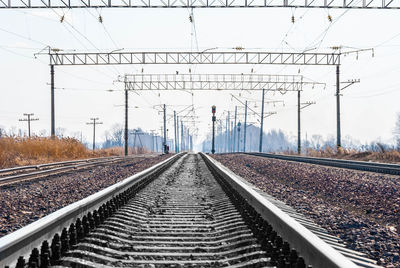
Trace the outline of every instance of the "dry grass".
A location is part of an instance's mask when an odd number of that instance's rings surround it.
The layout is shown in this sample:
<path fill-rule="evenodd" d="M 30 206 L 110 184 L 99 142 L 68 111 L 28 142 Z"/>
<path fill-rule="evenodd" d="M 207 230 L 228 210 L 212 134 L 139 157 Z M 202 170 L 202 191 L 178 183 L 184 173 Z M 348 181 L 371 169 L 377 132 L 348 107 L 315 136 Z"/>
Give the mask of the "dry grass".
<path fill-rule="evenodd" d="M 371 161 L 389 163 L 400 163 L 400 152 L 395 150 L 386 151 L 381 149 L 381 152 L 374 152 L 370 151 L 362 152 L 355 150 L 341 149 L 340 152 L 336 152 L 336 150 L 328 147 L 323 150 L 319 150 L 307 149 L 306 156 L 317 157 L 322 157 L 333 158 L 344 159 L 364 161 Z"/>
<path fill-rule="evenodd" d="M 26 138 L 16 137 L 0 137 L 0 168 L 4 168 L 25 165 L 38 164 L 59 161 L 97 157 L 123 155 L 123 148 L 118 147 L 106 149 L 102 149 L 93 151 L 89 150 L 81 143 L 77 140 L 72 138 L 58 138 L 54 139 L 41 137 Z M 130 150 L 130 154 L 139 154 L 148 153 L 142 148 L 135 148 L 136 150 Z"/>

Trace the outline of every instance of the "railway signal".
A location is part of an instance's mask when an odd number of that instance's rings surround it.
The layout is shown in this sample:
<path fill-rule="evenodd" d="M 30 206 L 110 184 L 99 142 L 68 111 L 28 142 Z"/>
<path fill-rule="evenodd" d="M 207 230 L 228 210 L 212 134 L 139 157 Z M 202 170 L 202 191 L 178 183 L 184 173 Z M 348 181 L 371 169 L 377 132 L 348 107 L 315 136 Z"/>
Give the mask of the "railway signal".
<path fill-rule="evenodd" d="M 213 114 L 212 119 L 212 148 L 211 153 L 214 154 L 215 152 L 215 125 L 216 117 L 215 115 L 216 111 L 216 107 L 214 104 L 212 107 L 212 116 Z"/>

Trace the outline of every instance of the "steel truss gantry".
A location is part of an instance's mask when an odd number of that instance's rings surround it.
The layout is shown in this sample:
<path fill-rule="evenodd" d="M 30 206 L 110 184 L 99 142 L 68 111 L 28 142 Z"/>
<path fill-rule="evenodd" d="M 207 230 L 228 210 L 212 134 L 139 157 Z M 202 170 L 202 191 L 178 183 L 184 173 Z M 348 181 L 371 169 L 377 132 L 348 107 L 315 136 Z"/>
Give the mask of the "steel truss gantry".
<path fill-rule="evenodd" d="M 269 52 L 245 52 L 241 51 L 223 52 L 208 51 L 200 52 L 120 52 L 98 53 L 94 52 L 86 53 L 64 52 L 49 50 L 50 60 L 50 65 L 111 65 L 134 64 L 268 64 L 291 65 L 340 65 L 340 53 L 291 53 Z"/>
<path fill-rule="evenodd" d="M 125 89 L 128 90 L 255 90 L 278 91 L 282 93 L 289 91 L 302 91 L 302 85 L 310 84 L 312 85 L 321 84 L 317 82 L 304 81 L 302 75 L 282 75 L 260 74 L 127 74 L 123 77 L 119 77 L 118 81 L 125 83 Z"/>
<path fill-rule="evenodd" d="M 201 52 L 124 52 L 118 51 L 93 53 L 77 52 L 65 52 L 59 49 L 49 48 L 48 55 L 50 56 L 51 92 L 51 135 L 55 136 L 55 112 L 54 91 L 55 85 L 54 81 L 55 71 L 55 66 L 111 65 L 134 64 L 157 64 L 161 65 L 166 64 L 234 64 L 238 65 L 251 64 L 295 65 L 335 66 L 337 70 L 336 74 L 337 88 L 340 83 L 339 74 L 340 61 L 342 53 L 313 53 L 309 52 L 305 53 L 255 52 L 232 51 L 228 52 L 205 51 Z M 125 101 L 127 107 L 128 94 L 128 90 L 125 90 Z M 340 133 L 340 122 L 338 117 L 338 133 Z M 340 135 L 338 135 L 338 148 L 340 148 Z M 125 112 L 126 122 L 129 115 Z"/>
<path fill-rule="evenodd" d="M 343 8 L 347 9 L 351 8 L 358 9 L 400 9 L 400 4 L 398 0 L 0 0 L 0 8 L 53 8 L 140 8 L 240 8 L 263 7 L 278 7 L 301 8 Z"/>

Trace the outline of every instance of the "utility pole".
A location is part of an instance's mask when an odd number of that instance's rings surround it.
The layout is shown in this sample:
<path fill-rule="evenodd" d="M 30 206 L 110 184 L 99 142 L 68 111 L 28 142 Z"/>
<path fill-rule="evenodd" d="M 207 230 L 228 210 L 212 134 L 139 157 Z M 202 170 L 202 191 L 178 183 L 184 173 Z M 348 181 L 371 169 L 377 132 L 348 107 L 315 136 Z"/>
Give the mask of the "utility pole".
<path fill-rule="evenodd" d="M 89 119 L 93 121 L 85 124 L 89 125 L 93 125 L 93 152 L 95 149 L 95 133 L 96 125 L 100 124 L 104 124 L 101 122 L 96 122 L 100 119 L 98 118 L 91 118 Z"/>
<path fill-rule="evenodd" d="M 301 153 L 301 126 L 300 113 L 301 107 L 300 96 L 301 92 L 299 91 L 297 91 L 298 99 L 297 111 L 298 113 L 298 142 L 297 151 L 300 156 Z"/>
<path fill-rule="evenodd" d="M 124 151 L 126 157 L 128 154 L 128 89 L 126 87 L 126 82 L 125 84 L 125 121 L 124 138 Z"/>
<path fill-rule="evenodd" d="M 300 98 L 301 91 L 297 91 L 298 97 L 297 111 L 298 115 L 298 142 L 297 151 L 300 156 L 301 152 L 301 109 L 303 109 L 311 105 L 317 103 L 314 101 L 308 101 L 304 103 L 301 103 Z"/>
<path fill-rule="evenodd" d="M 231 142 L 231 138 L 229 137 L 231 137 L 230 118 L 230 111 L 228 111 L 228 127 L 227 142 L 227 151 L 228 153 L 231 152 L 231 148 L 230 146 Z"/>
<path fill-rule="evenodd" d="M 154 139 L 154 130 L 150 130 L 151 132 L 151 140 L 152 142 L 151 149 L 154 153 L 155 152 L 154 148 L 155 150 Z"/>
<path fill-rule="evenodd" d="M 164 115 L 164 139 L 163 143 L 164 153 L 169 153 L 167 152 L 167 148 L 166 135 L 167 135 L 166 130 L 166 106 L 164 103 L 163 107 Z"/>
<path fill-rule="evenodd" d="M 18 120 L 21 121 L 27 121 L 28 123 L 28 136 L 30 139 L 31 135 L 31 127 L 30 125 L 31 121 L 37 121 L 40 119 L 36 118 L 32 118 L 30 117 L 34 115 L 33 113 L 25 113 L 22 115 L 27 116 L 27 118 L 21 119 Z"/>
<path fill-rule="evenodd" d="M 238 129 L 237 133 L 238 131 L 237 144 L 237 152 L 239 152 L 240 144 L 240 133 L 241 123 L 239 120 L 237 127 L 238 125 Z"/>
<path fill-rule="evenodd" d="M 243 152 L 246 152 L 246 139 L 247 123 L 247 99 L 245 102 L 245 114 L 244 129 L 244 135 L 243 148 Z"/>
<path fill-rule="evenodd" d="M 341 146 L 341 133 L 340 114 L 340 65 L 337 65 L 336 68 L 336 91 L 337 117 L 337 150 L 339 153 Z"/>
<path fill-rule="evenodd" d="M 234 121 L 232 121 L 231 124 L 231 151 L 233 154 L 234 150 L 234 134 L 236 126 L 235 128 L 234 124 Z"/>
<path fill-rule="evenodd" d="M 176 115 L 176 111 L 174 111 L 174 135 L 175 149 L 175 153 L 179 152 L 178 151 L 177 146 L 177 128 Z"/>
<path fill-rule="evenodd" d="M 234 121 L 233 136 L 233 153 L 236 149 L 236 132 L 237 124 L 236 126 L 237 120 L 237 106 L 235 106 L 235 114 Z"/>
<path fill-rule="evenodd" d="M 55 138 L 55 102 L 54 100 L 55 96 L 54 88 L 55 90 L 54 77 L 54 65 L 50 65 L 50 74 L 51 78 L 50 82 L 51 86 L 51 137 L 54 138 Z"/>
<path fill-rule="evenodd" d="M 212 107 L 212 146 L 211 153 L 214 154 L 215 152 L 215 123 L 216 119 L 215 115 L 216 111 L 216 107 L 214 104 Z"/>
<path fill-rule="evenodd" d="M 181 150 L 183 151 L 185 150 L 184 145 L 184 137 L 183 126 L 183 122 L 181 119 Z"/>
<path fill-rule="evenodd" d="M 263 127 L 264 111 L 264 103 L 265 91 L 263 88 L 262 93 L 262 97 L 261 114 L 261 119 L 260 117 L 261 121 L 260 132 L 259 139 L 260 137 L 259 144 L 259 152 L 262 152 L 262 145 L 263 131 Z"/>
<path fill-rule="evenodd" d="M 177 152 L 180 152 L 181 151 L 180 144 L 180 136 L 179 132 L 180 134 L 179 129 L 180 129 L 179 126 L 179 116 L 177 116 L 177 124 L 176 126 L 177 130 L 176 134 L 177 132 Z"/>

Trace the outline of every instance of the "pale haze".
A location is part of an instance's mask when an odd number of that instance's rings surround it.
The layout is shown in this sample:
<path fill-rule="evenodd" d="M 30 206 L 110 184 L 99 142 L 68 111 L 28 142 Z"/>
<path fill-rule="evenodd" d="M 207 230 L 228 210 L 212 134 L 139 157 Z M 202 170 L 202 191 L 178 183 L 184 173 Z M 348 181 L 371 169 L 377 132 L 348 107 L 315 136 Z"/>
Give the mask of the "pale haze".
<path fill-rule="evenodd" d="M 66 51 L 100 51 L 105 52 L 121 49 L 126 51 L 198 51 L 213 48 L 217 51 L 231 51 L 235 47 L 243 47 L 244 51 L 313 52 L 333 52 L 332 46 L 343 46 L 342 52 L 374 48 L 342 57 L 341 80 L 360 79 L 360 83 L 348 87 L 342 93 L 342 137 L 349 135 L 363 143 L 379 140 L 392 143 L 396 116 L 400 109 L 400 62 L 400 11 L 380 10 L 348 10 L 263 8 L 251 9 L 193 9 L 194 24 L 189 21 L 190 9 L 148 9 L 0 10 L 0 69 L 1 75 L 0 96 L 0 127 L 26 130 L 26 123 L 17 121 L 26 113 L 33 113 L 41 120 L 32 122 L 32 132 L 38 134 L 43 128 L 50 132 L 50 77 L 49 58 L 46 54 L 34 56 L 48 45 Z M 302 136 L 320 134 L 325 137 L 336 134 L 335 66 L 225 65 L 125 65 L 121 66 L 56 66 L 55 76 L 56 96 L 56 128 L 64 128 L 69 136 L 82 131 L 85 140 L 91 141 L 92 127 L 86 124 L 91 117 L 99 117 L 103 124 L 98 127 L 99 140 L 104 139 L 103 133 L 115 124 L 123 124 L 124 112 L 122 105 L 124 101 L 123 84 L 116 82 L 118 75 L 129 73 L 174 73 L 188 73 L 190 67 L 192 73 L 250 73 L 252 69 L 256 74 L 301 74 L 310 80 L 326 83 L 326 86 L 304 87 L 301 100 L 317 102 L 302 111 Z M 130 92 L 129 128 L 139 127 L 146 131 L 161 129 L 162 116 L 154 105 L 167 104 L 169 115 L 193 103 L 196 110 L 198 134 L 196 143 L 200 143 L 210 131 L 211 105 L 217 105 L 217 117 L 221 117 L 222 111 L 233 110 L 236 105 L 242 105 L 231 97 L 231 93 L 244 100 L 260 100 L 262 92 L 188 91 Z M 290 135 L 296 135 L 297 129 L 296 93 L 289 92 L 283 95 L 279 93 L 267 93 L 267 99 L 283 100 L 285 105 L 267 105 L 265 110 L 278 112 L 265 120 L 264 130 L 281 129 Z M 251 107 L 259 113 L 261 105 L 252 103 Z M 256 123 L 254 116 L 248 120 Z M 59 21 L 64 14 L 64 22 Z M 328 19 L 329 14 L 332 18 L 332 23 Z M 103 23 L 98 22 L 101 15 Z"/>

